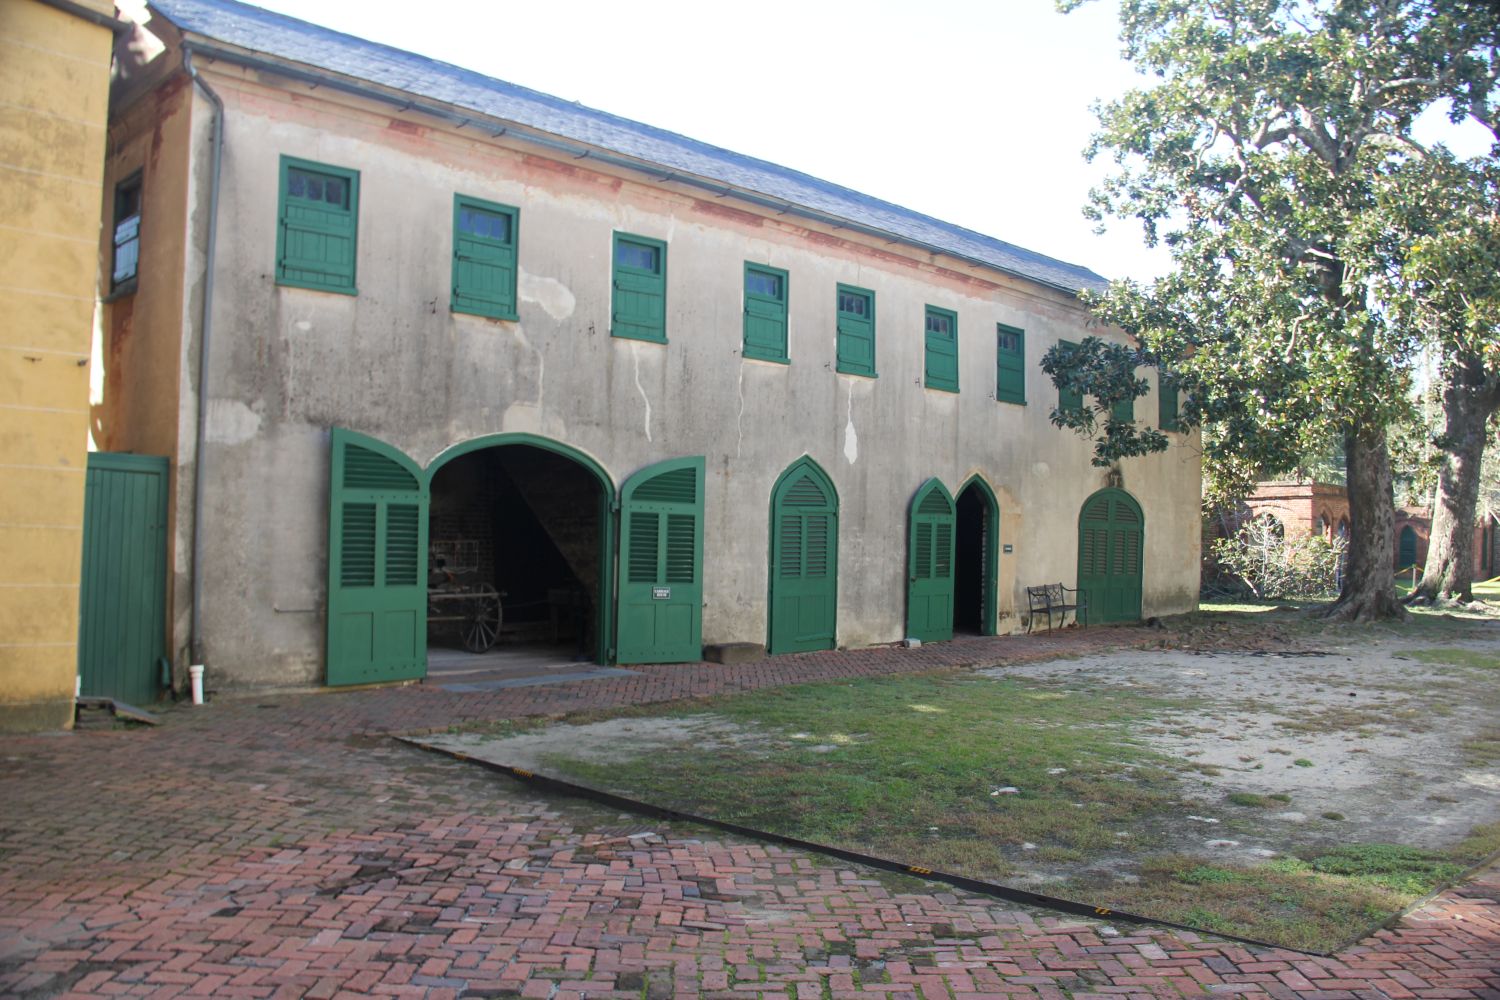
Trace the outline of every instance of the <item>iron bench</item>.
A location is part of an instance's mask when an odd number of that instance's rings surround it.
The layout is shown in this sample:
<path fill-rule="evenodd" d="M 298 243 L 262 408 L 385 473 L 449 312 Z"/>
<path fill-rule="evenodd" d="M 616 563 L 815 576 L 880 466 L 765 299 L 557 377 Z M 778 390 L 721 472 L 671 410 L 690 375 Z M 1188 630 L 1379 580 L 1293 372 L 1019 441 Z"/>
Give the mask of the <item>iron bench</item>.
<path fill-rule="evenodd" d="M 1059 627 L 1065 625 L 1067 612 L 1073 612 L 1075 624 L 1087 625 L 1087 607 L 1086 594 L 1079 589 L 1066 587 L 1060 583 L 1026 587 L 1029 607 L 1028 634 L 1032 631 L 1040 615 L 1046 614 L 1048 632 L 1053 629 L 1053 615 L 1057 614 Z M 1068 593 L 1075 595 L 1071 602 L 1067 598 Z"/>

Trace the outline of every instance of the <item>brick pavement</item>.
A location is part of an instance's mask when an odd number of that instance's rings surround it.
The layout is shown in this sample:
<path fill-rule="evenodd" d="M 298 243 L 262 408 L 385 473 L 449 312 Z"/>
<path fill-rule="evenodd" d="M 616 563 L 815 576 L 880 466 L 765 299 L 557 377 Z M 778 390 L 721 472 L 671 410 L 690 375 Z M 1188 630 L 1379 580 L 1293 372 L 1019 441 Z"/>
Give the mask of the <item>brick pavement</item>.
<path fill-rule="evenodd" d="M 1066 653 L 1156 642 L 1141 629 L 1095 629 L 1043 638 L 968 639 L 916 649 L 783 656 L 760 664 L 643 667 L 636 676 L 470 694 L 414 688 L 225 699 L 202 709 L 173 709 L 160 729 L 91 731 L 0 740 L 0 996 L 427 997 L 944 997 L 1166 997 L 1223 994 L 1320 998 L 1500 998 L 1500 869 L 1494 868 L 1333 959 L 1240 946 L 1156 928 L 1118 928 L 1004 903 L 681 824 L 651 823 L 589 804 L 548 797 L 483 771 L 400 745 L 383 734 L 471 721 L 674 699 L 812 680 L 1041 659 Z"/>

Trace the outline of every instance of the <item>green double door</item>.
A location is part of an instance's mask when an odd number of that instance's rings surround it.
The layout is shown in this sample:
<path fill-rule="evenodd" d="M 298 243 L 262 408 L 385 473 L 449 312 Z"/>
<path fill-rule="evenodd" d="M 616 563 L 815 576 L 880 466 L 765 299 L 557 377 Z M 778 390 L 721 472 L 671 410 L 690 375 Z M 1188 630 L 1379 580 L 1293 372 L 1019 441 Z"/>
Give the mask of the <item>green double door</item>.
<path fill-rule="evenodd" d="M 774 654 L 835 648 L 836 636 L 838 541 L 838 499 L 833 484 L 812 459 L 801 459 L 783 474 L 772 493 L 769 613 L 770 619 L 768 651 Z"/>
<path fill-rule="evenodd" d="M 1144 521 L 1140 507 L 1130 495 L 1120 489 L 1110 488 L 1094 493 L 1085 503 L 1080 514 L 1079 529 L 1078 587 L 1087 593 L 1089 622 L 1126 622 L 1140 620 L 1141 612 Z"/>
<path fill-rule="evenodd" d="M 941 482 L 931 478 L 918 491 L 912 501 L 909 514 L 908 593 L 907 636 L 926 642 L 952 639 L 955 590 L 954 568 L 955 556 L 956 512 L 953 499 Z"/>

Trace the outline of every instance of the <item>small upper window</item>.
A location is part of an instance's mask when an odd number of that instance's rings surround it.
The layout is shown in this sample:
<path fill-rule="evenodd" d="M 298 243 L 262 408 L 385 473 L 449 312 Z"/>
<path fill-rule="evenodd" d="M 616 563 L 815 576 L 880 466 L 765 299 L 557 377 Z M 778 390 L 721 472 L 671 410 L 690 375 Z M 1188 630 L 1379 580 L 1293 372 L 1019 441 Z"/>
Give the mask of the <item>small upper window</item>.
<path fill-rule="evenodd" d="M 875 306 L 873 291 L 839 284 L 837 291 L 836 340 L 836 371 L 843 373 L 876 377 Z"/>
<path fill-rule="evenodd" d="M 613 254 L 613 299 L 611 336 L 665 343 L 667 339 L 665 327 L 666 243 L 646 237 L 615 233 Z"/>
<path fill-rule="evenodd" d="M 788 359 L 787 340 L 788 317 L 787 294 L 787 273 L 780 269 L 746 262 L 744 276 L 744 329 L 743 357 L 786 363 Z"/>
<path fill-rule="evenodd" d="M 277 244 L 277 283 L 282 284 L 355 295 L 355 279 L 359 178 L 359 172 L 285 157 L 281 157 L 281 190 Z"/>
<path fill-rule="evenodd" d="M 141 210 L 141 175 L 137 173 L 117 186 L 115 197 L 111 290 L 119 290 L 134 283 L 138 271 Z"/>
<path fill-rule="evenodd" d="M 519 209 L 455 194 L 455 207 L 450 309 L 455 312 L 501 319 L 516 319 L 516 234 Z"/>
<path fill-rule="evenodd" d="M 924 371 L 926 387 L 951 392 L 959 392 L 957 324 L 956 312 L 927 305 L 925 316 L 925 360 Z"/>
<path fill-rule="evenodd" d="M 1025 405 L 1025 371 L 1024 330 L 997 323 L 997 369 L 996 400 Z"/>

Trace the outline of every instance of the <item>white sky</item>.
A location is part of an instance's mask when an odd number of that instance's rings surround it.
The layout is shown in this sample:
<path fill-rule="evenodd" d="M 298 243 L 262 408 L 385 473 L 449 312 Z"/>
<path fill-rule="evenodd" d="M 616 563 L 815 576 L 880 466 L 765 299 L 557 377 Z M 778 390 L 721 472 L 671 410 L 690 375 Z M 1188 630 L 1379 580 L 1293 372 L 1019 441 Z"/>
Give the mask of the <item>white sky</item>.
<path fill-rule="evenodd" d="M 1118 57 L 1115 0 L 1098 0 L 1065 17 L 1047 0 L 769 0 L 741 6 L 702 0 L 426 0 L 251 0 L 267 8 L 438 59 L 796 169 L 1113 277 L 1150 279 L 1168 268 L 1166 253 L 1144 247 L 1136 223 L 1114 219 L 1101 237 L 1081 214 L 1089 189 L 1106 173 L 1107 157 L 1088 165 L 1081 155 L 1096 122 L 1089 105 L 1146 82 Z"/>

